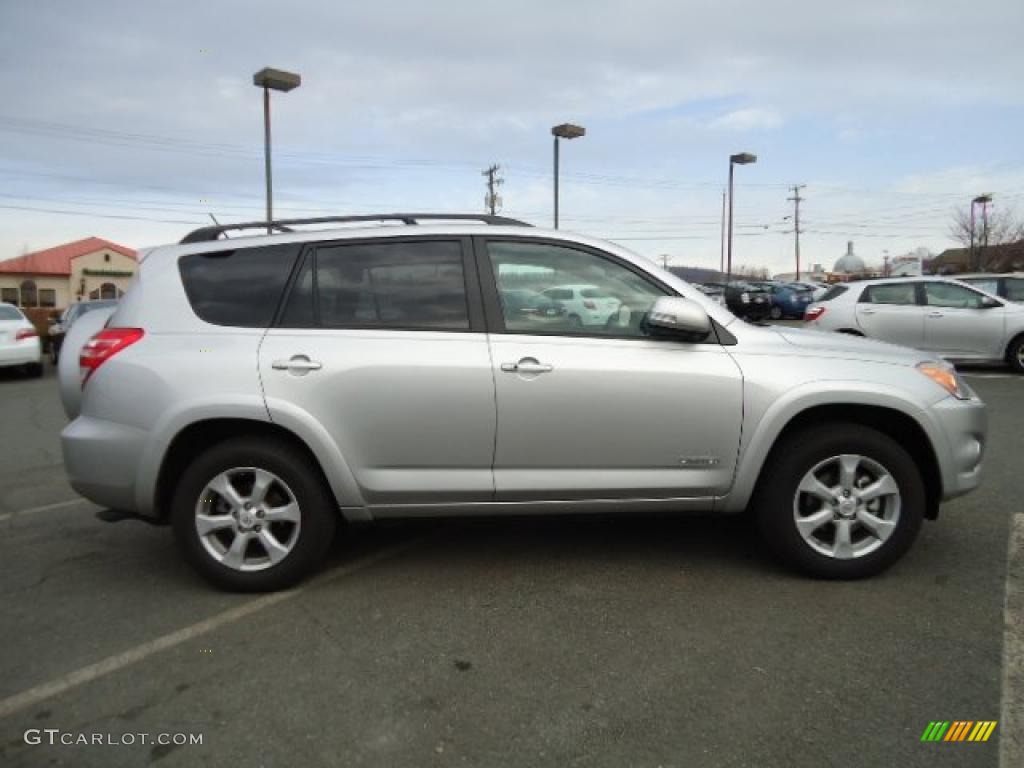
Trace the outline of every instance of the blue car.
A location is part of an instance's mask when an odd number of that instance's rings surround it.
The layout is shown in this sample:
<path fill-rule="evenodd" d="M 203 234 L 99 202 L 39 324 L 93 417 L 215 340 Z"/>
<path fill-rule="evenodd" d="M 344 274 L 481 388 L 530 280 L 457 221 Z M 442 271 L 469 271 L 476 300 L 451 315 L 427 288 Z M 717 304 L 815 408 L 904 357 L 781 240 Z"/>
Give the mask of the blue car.
<path fill-rule="evenodd" d="M 770 317 L 775 320 L 787 318 L 803 319 L 805 308 L 813 301 L 813 292 L 801 286 L 783 283 L 763 282 L 761 286 L 771 293 L 772 305 L 770 311 Z"/>

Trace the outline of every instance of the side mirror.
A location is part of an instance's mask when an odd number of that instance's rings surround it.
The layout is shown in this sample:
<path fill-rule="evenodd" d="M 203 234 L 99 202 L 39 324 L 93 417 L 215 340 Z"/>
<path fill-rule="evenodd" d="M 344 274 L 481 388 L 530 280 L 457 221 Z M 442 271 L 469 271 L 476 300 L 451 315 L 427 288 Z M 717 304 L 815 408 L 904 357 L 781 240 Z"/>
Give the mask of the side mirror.
<path fill-rule="evenodd" d="M 646 316 L 646 324 L 655 335 L 671 336 L 692 342 L 704 341 L 711 332 L 711 320 L 704 308 L 697 303 L 688 299 L 677 297 L 659 297 Z"/>
<path fill-rule="evenodd" d="M 1002 303 L 991 297 L 985 296 L 981 298 L 980 309 L 990 309 L 1000 307 L 1002 306 Z"/>

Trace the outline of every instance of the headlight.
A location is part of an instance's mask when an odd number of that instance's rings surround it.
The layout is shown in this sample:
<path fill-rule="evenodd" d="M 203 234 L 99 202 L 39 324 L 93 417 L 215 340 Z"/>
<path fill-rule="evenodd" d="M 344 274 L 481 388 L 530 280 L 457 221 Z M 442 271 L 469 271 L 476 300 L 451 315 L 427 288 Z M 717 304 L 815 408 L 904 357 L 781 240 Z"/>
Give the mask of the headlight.
<path fill-rule="evenodd" d="M 964 400 L 970 399 L 971 395 L 970 391 L 961 379 L 953 366 L 947 363 L 927 361 L 917 365 L 917 369 L 923 374 L 927 376 L 949 393 L 959 399 Z"/>
<path fill-rule="evenodd" d="M 740 299 L 742 303 L 749 303 L 750 299 L 750 297 L 748 293 L 745 292 L 740 294 Z"/>

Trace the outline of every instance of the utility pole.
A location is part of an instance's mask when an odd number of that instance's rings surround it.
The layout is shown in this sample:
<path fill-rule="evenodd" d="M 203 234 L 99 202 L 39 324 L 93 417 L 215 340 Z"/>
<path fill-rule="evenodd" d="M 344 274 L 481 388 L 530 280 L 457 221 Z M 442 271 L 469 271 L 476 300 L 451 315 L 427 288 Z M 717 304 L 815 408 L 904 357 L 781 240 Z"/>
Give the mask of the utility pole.
<path fill-rule="evenodd" d="M 806 187 L 806 185 L 793 185 L 792 189 L 793 193 L 792 197 L 786 199 L 794 203 L 794 224 L 795 246 L 796 274 L 796 281 L 800 281 L 800 236 L 801 232 L 800 227 L 800 203 L 806 199 L 800 196 L 800 190 Z"/>
<path fill-rule="evenodd" d="M 481 175 L 487 177 L 487 184 L 488 192 L 485 198 L 485 206 L 491 215 L 495 215 L 502 202 L 500 197 L 496 191 L 497 187 L 504 183 L 504 179 L 497 174 L 500 170 L 500 166 L 493 163 L 490 167 L 483 171 Z"/>

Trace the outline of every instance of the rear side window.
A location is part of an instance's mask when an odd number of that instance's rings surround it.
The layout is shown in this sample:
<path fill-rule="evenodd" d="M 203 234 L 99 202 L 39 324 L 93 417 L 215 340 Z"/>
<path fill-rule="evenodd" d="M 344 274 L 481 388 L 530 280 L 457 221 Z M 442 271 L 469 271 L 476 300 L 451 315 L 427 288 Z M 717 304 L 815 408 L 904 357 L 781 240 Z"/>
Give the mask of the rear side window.
<path fill-rule="evenodd" d="M 914 283 L 896 283 L 894 284 L 883 284 L 870 286 L 866 288 L 860 302 L 867 303 L 898 305 L 916 305 L 916 287 Z"/>
<path fill-rule="evenodd" d="M 188 255 L 180 258 L 179 265 L 185 291 L 193 310 L 199 318 L 209 323 L 226 326 L 266 328 L 270 325 L 301 246 L 300 244 L 285 244 Z"/>
<path fill-rule="evenodd" d="M 23 319 L 23 316 L 19 310 L 12 306 L 0 306 L 0 320 L 19 320 Z"/>
<path fill-rule="evenodd" d="M 1005 298 L 1011 301 L 1018 302 L 1024 302 L 1024 278 L 1004 278 L 1005 292 Z"/>
<path fill-rule="evenodd" d="M 307 258 L 289 298 L 281 324 L 286 327 L 383 328 L 414 330 L 469 330 L 470 324 L 461 243 L 457 241 L 393 241 L 370 243 L 356 243 L 318 248 L 314 258 Z"/>
<path fill-rule="evenodd" d="M 818 301 L 830 301 L 842 295 L 847 292 L 849 286 L 841 285 L 834 285 L 827 290 Z"/>

